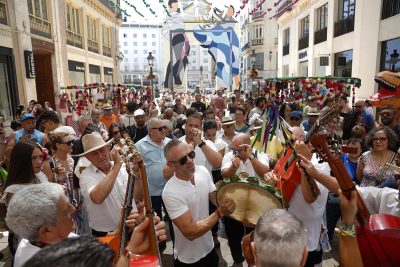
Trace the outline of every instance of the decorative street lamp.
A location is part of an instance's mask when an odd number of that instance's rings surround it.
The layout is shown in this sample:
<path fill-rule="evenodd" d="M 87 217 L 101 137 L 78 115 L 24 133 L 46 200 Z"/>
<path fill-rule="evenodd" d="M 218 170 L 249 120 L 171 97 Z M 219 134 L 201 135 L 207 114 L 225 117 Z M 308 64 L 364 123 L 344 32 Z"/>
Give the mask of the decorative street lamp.
<path fill-rule="evenodd" d="M 203 67 L 201 64 L 200 69 L 200 90 L 199 94 L 200 93 L 204 94 L 204 84 L 203 71 Z"/>
<path fill-rule="evenodd" d="M 147 78 L 150 82 L 150 86 L 152 91 L 153 97 L 154 99 L 156 96 L 155 94 L 154 96 L 153 79 L 156 78 L 155 74 L 153 73 L 154 59 L 155 59 L 151 52 L 149 52 L 149 54 L 147 58 L 149 67 L 149 75 L 148 73 Z"/>
<path fill-rule="evenodd" d="M 247 76 L 252 79 L 252 82 L 258 76 L 258 72 L 255 68 L 256 60 L 256 56 L 254 48 L 250 56 L 250 61 L 252 65 L 252 69 L 249 69 L 247 72 Z M 253 82 L 252 85 L 251 91 L 253 92 Z"/>
<path fill-rule="evenodd" d="M 397 51 L 397 49 L 394 49 L 392 54 L 390 56 L 391 60 L 390 61 L 392 65 L 392 66 L 391 70 L 394 71 L 395 71 L 395 66 L 398 61 L 400 55 L 399 54 Z"/>

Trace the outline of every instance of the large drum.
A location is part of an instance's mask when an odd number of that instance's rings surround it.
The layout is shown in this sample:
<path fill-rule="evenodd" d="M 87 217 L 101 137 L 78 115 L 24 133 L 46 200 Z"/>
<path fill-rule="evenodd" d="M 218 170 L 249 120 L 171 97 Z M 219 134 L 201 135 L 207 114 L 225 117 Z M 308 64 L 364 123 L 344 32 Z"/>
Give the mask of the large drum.
<path fill-rule="evenodd" d="M 255 225 L 260 217 L 266 212 L 275 208 L 282 208 L 282 198 L 279 191 L 272 185 L 257 177 L 249 177 L 247 173 L 242 173 L 238 176 L 235 176 L 230 178 L 226 178 L 222 181 L 220 181 L 216 184 L 217 188 L 217 203 L 221 203 L 223 199 L 227 197 L 232 199 L 235 203 L 235 211 L 229 216 L 244 223 Z"/>

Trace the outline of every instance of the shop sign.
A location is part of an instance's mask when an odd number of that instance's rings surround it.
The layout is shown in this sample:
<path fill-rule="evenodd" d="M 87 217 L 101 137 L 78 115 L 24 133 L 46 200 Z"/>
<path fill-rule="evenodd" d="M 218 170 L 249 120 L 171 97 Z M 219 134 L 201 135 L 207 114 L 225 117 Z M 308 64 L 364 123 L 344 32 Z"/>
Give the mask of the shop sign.
<path fill-rule="evenodd" d="M 299 60 L 306 59 L 308 57 L 307 50 L 303 50 L 305 51 L 299 52 L 298 58 Z"/>
<path fill-rule="evenodd" d="M 25 50 L 24 53 L 25 64 L 26 70 L 26 77 L 30 79 L 34 79 L 35 77 L 35 71 L 34 60 L 34 56 L 32 51 L 29 51 Z"/>
<path fill-rule="evenodd" d="M 70 60 L 68 62 L 68 67 L 69 71 L 78 72 L 84 72 L 85 70 L 85 68 L 84 63 Z"/>

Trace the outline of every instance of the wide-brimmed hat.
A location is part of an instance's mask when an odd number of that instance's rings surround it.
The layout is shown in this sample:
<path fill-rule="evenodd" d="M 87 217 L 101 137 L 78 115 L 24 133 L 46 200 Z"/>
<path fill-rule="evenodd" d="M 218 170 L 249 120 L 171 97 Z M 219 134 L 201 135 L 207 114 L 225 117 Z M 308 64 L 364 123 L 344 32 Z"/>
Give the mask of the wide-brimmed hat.
<path fill-rule="evenodd" d="M 229 116 L 226 116 L 222 117 L 221 121 L 222 125 L 230 125 L 235 123 L 236 122 L 232 119 L 233 118 Z"/>
<path fill-rule="evenodd" d="M 317 107 L 310 107 L 307 113 L 307 115 L 312 116 L 318 116 L 320 114 Z"/>
<path fill-rule="evenodd" d="M 103 110 L 107 110 L 112 109 L 112 106 L 108 103 L 107 103 L 103 105 L 102 108 Z"/>
<path fill-rule="evenodd" d="M 84 135 L 82 138 L 82 144 L 84 151 L 84 153 L 77 155 L 73 156 L 77 157 L 83 156 L 89 153 L 104 147 L 110 144 L 113 140 L 114 139 L 112 139 L 107 142 L 104 141 L 100 133 L 96 132 L 92 132 L 91 134 Z"/>

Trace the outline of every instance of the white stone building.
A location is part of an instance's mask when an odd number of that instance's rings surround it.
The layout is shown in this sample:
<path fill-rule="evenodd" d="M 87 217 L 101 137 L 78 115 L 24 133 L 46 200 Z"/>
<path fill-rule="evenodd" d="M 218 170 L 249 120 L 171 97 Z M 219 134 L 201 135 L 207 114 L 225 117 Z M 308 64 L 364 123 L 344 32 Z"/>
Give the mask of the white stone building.
<path fill-rule="evenodd" d="M 284 1 L 280 6 L 277 21 L 279 27 L 278 38 L 278 76 L 282 77 L 293 76 L 325 76 L 354 77 L 361 78 L 362 88 L 355 93 L 357 98 L 367 98 L 376 92 L 377 88 L 373 78 L 376 73 L 382 70 L 388 69 L 400 71 L 400 65 L 399 55 L 400 47 L 400 4 L 398 0 L 302 0 L 298 1 Z"/>

